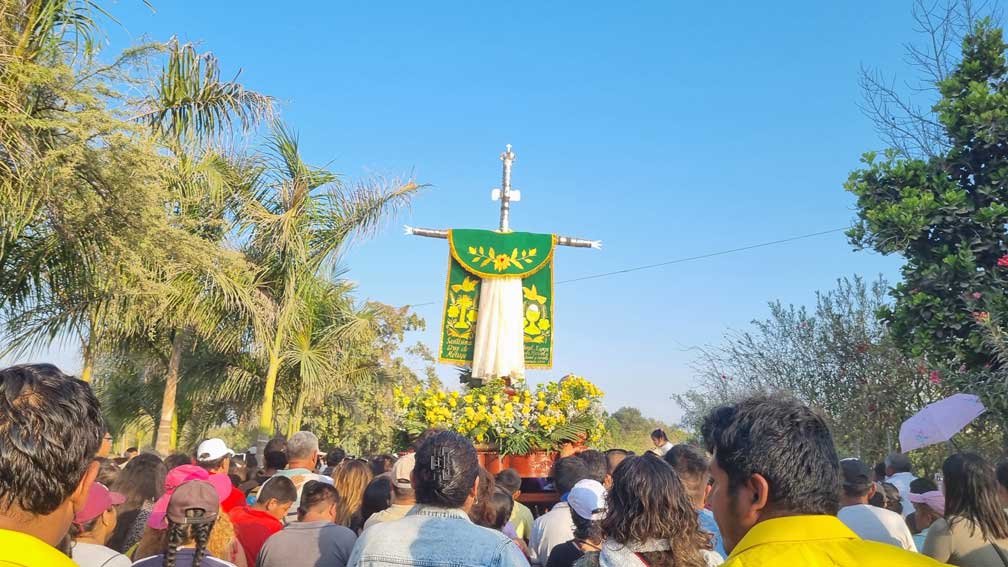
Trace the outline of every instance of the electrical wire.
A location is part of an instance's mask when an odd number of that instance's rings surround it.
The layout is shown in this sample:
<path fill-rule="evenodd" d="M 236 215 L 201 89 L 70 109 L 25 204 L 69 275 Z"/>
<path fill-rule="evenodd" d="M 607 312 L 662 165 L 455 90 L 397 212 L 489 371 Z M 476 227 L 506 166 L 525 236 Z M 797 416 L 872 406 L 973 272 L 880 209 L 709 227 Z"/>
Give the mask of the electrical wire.
<path fill-rule="evenodd" d="M 555 282 L 558 285 L 596 279 L 666 266 L 735 253 L 767 247 L 839 232 L 847 230 L 847 228 L 835 228 L 776 240 L 692 256 L 618 270 L 583 276 Z M 439 304 L 442 301 L 431 301 L 423 303 L 406 305 L 413 308 Z"/>

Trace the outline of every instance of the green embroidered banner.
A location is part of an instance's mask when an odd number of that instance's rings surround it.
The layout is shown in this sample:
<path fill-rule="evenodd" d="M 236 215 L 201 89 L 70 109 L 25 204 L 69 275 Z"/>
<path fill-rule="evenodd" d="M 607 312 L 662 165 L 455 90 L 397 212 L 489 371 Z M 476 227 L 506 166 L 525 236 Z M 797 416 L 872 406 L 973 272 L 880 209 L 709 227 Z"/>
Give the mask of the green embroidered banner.
<path fill-rule="evenodd" d="M 446 300 L 443 313 L 441 343 L 439 358 L 440 362 L 467 365 L 472 362 L 481 283 L 482 278 L 507 277 L 521 277 L 523 290 L 525 365 L 530 368 L 550 368 L 552 364 L 553 326 L 553 299 L 552 260 L 555 243 L 553 235 L 514 232 L 502 233 L 491 231 L 458 229 L 449 231 L 450 260 L 446 285 Z"/>

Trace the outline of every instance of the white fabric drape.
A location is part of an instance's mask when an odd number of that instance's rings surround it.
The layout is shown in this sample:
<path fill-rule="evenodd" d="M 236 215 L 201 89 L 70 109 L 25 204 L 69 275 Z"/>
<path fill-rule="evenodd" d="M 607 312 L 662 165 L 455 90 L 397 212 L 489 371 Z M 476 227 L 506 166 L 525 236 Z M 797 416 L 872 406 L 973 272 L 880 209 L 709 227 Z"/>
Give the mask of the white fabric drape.
<path fill-rule="evenodd" d="M 472 370 L 472 377 L 479 379 L 487 379 L 503 377 L 524 378 L 524 308 L 522 282 L 520 277 L 506 278 L 484 278 L 481 285 Z"/>

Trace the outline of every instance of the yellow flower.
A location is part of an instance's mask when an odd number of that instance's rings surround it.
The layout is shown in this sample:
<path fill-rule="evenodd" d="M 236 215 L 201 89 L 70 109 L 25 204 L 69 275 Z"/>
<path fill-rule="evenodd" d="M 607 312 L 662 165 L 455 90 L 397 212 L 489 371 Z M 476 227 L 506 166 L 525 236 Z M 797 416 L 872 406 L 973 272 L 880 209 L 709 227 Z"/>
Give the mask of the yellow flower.
<path fill-rule="evenodd" d="M 506 254 L 498 254 L 493 257 L 493 263 L 495 271 L 504 271 L 511 263 L 511 258 Z"/>

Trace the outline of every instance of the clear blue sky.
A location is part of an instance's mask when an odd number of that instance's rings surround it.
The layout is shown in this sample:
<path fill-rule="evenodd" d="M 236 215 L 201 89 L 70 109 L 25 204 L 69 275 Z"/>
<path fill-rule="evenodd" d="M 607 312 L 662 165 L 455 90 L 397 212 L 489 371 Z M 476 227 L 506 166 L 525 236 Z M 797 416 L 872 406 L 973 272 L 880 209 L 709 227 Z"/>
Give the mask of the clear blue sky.
<path fill-rule="evenodd" d="M 447 257 L 445 242 L 402 236 L 401 226 L 494 228 L 498 217 L 488 192 L 500 182 L 500 151 L 510 142 L 518 155 L 512 180 L 524 197 L 513 209 L 513 228 L 603 239 L 603 251 L 561 249 L 556 256 L 556 277 L 560 280 L 846 226 L 854 216 L 853 200 L 841 187 L 862 152 L 883 146 L 859 108 L 858 69 L 862 63 L 905 74 L 902 43 L 914 39 L 909 2 L 515 2 L 495 5 L 477 2 L 211 2 L 155 0 L 156 14 L 135 0 L 121 0 L 110 9 L 123 25 L 110 33 L 110 53 L 142 39 L 199 41 L 247 84 L 282 101 L 282 115 L 300 134 L 304 152 L 314 163 L 329 163 L 349 180 L 370 175 L 412 174 L 430 185 L 407 214 L 376 239 L 354 248 L 343 260 L 363 296 L 393 304 L 441 301 Z M 899 260 L 851 250 L 842 233 L 779 246 L 557 287 L 555 371 L 530 373 L 533 383 L 576 371 L 596 381 L 606 392 L 609 409 L 632 404 L 653 416 L 674 422 L 681 412 L 668 397 L 692 386 L 691 346 L 717 343 L 725 332 L 766 314 L 768 299 L 805 304 L 839 277 L 854 274 L 897 276 Z M 434 346 L 441 306 L 420 307 L 430 329 L 413 337 Z M 447 379 L 455 379 L 450 367 L 441 368 Z"/>

